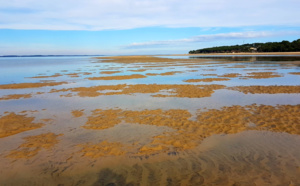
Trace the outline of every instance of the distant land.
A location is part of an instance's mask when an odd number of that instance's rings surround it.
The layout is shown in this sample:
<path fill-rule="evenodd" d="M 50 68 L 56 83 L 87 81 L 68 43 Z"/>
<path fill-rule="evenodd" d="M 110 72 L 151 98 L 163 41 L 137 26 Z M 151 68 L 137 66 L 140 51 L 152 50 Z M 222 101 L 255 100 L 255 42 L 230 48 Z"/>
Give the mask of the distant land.
<path fill-rule="evenodd" d="M 291 42 L 287 41 L 275 42 L 259 43 L 245 44 L 241 45 L 223 46 L 214 47 L 195 50 L 193 50 L 189 51 L 189 54 L 193 54 L 214 53 L 227 53 L 256 52 L 299 52 L 300 50 L 300 39 Z"/>

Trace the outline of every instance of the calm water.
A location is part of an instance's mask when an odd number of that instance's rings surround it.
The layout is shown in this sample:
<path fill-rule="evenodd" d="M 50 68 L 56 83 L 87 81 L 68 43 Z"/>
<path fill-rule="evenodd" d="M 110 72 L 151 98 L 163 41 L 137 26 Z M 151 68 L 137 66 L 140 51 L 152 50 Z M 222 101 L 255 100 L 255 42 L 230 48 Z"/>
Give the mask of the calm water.
<path fill-rule="evenodd" d="M 6 135 L 0 138 L 0 185 L 202 185 L 300 185 L 300 138 L 299 134 L 300 76 L 300 56 L 246 56 L 224 57 L 194 58 L 172 57 L 173 61 L 163 62 L 143 62 L 119 63 L 104 61 L 90 57 L 46 57 L 0 58 L 0 132 Z M 187 95 L 193 90 L 176 88 L 175 85 L 200 86 L 219 85 L 203 96 L 177 96 L 182 92 Z M 134 74 L 143 75 L 143 78 L 104 80 L 90 80 L 91 77 L 128 76 Z M 267 92 L 246 93 L 235 87 L 245 87 L 262 86 L 260 90 L 270 87 Z M 9 126 L 29 122 L 28 126 L 19 126 L 8 130 Z M 2 85 L 18 85 L 17 88 L 6 88 Z M 106 85 L 125 86 L 116 88 L 107 88 Z M 166 87 L 156 90 L 156 85 L 163 85 Z M 285 86 L 284 91 L 279 91 L 278 86 Z M 197 82 L 187 82 L 192 79 L 201 80 Z M 62 83 L 55 86 L 46 83 Z M 43 124 L 32 128 L 31 124 Z M 167 72 L 175 72 L 170 75 L 163 75 Z M 134 85 L 145 85 L 135 89 Z M 32 83 L 39 83 L 37 87 Z"/>

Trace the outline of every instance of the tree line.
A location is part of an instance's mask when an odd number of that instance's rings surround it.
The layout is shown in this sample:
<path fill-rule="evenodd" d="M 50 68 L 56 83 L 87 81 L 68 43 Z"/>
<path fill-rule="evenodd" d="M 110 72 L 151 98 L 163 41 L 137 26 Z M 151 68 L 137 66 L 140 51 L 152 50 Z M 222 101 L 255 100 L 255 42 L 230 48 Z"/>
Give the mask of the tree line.
<path fill-rule="evenodd" d="M 208 53 L 226 53 L 253 52 L 296 52 L 300 51 L 300 39 L 291 42 L 287 41 L 275 42 L 259 43 L 245 44 L 241 45 L 225 46 L 206 48 L 195 50 L 193 50 L 189 51 L 189 54 Z"/>

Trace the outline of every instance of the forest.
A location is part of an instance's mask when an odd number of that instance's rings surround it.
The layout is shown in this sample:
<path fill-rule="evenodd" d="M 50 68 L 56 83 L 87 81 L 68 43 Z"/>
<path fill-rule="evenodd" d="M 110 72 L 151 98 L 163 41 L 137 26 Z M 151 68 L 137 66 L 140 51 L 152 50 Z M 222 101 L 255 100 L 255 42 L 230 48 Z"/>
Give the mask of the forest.
<path fill-rule="evenodd" d="M 195 50 L 193 50 L 189 51 L 189 54 L 208 53 L 229 53 L 250 52 L 300 52 L 300 39 L 298 39 L 291 42 L 285 40 L 280 42 L 275 42 L 259 43 L 245 44 L 241 45 L 223 46 L 214 47 Z"/>

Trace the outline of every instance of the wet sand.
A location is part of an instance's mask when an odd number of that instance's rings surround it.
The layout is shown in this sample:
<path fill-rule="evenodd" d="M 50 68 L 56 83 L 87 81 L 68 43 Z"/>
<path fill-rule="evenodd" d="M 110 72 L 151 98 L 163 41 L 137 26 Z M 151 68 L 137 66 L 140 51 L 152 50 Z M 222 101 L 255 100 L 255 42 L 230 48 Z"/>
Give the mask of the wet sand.
<path fill-rule="evenodd" d="M 0 152 L 0 185 L 300 185 L 300 167 L 300 137 L 299 60 L 287 61 L 255 61 L 255 58 L 248 61 L 224 59 L 188 58 L 171 58 L 152 56 L 116 56 L 90 59 L 75 67 L 73 61 L 67 71 L 65 66 L 54 70 L 42 69 L 39 74 L 31 73 L 21 76 L 20 80 L 8 81 L 0 84 L 0 105 Z"/>

